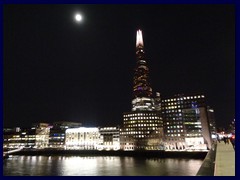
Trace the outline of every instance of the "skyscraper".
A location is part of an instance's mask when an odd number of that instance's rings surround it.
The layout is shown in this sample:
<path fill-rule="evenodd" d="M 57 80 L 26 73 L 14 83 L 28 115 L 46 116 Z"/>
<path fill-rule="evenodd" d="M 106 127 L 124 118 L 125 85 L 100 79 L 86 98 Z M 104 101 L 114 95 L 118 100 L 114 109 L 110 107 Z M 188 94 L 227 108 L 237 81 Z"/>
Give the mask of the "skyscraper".
<path fill-rule="evenodd" d="M 146 62 L 144 48 L 142 31 L 138 29 L 136 39 L 136 66 L 134 70 L 133 85 L 133 90 L 132 111 L 123 113 L 123 127 L 120 132 L 121 136 L 121 148 L 125 150 L 132 150 L 147 149 L 151 150 L 156 149 L 161 149 L 160 145 L 161 143 L 161 136 L 163 136 L 162 124 L 162 120 L 160 114 L 160 93 L 157 93 L 157 97 L 155 100 L 153 97 L 152 89 L 150 85 L 149 74 L 149 69 Z"/>
<path fill-rule="evenodd" d="M 152 98 L 152 89 L 150 85 L 149 74 L 149 69 L 147 66 L 147 62 L 146 62 L 144 49 L 142 31 L 138 29 L 137 33 L 136 42 L 136 56 L 137 60 L 136 67 L 134 71 L 133 86 L 133 90 L 132 111 L 140 110 L 147 111 L 145 110 L 150 111 L 154 110 L 154 102 Z"/>

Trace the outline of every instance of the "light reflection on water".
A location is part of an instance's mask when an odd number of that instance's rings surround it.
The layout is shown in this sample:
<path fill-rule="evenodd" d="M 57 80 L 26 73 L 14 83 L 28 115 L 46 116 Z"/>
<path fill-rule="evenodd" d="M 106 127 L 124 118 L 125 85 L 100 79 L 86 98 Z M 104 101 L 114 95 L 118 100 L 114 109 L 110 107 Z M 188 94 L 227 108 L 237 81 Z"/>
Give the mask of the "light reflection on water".
<path fill-rule="evenodd" d="M 6 176 L 195 176 L 202 163 L 202 159 L 186 159 L 162 158 L 164 159 L 156 158 L 143 158 L 129 157 L 107 156 L 40 156 L 13 156 L 13 158 L 5 159 L 3 165 L 3 175 Z"/>

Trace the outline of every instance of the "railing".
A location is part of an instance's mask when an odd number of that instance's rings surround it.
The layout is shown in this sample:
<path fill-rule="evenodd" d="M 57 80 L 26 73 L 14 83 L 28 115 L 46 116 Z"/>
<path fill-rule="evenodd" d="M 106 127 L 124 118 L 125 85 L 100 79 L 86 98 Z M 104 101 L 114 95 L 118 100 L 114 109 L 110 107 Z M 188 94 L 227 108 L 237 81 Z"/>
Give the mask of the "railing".
<path fill-rule="evenodd" d="M 218 144 L 214 143 L 213 142 L 212 147 L 207 154 L 199 170 L 196 175 L 197 176 L 214 176 L 215 164 L 216 155 L 217 145 Z"/>

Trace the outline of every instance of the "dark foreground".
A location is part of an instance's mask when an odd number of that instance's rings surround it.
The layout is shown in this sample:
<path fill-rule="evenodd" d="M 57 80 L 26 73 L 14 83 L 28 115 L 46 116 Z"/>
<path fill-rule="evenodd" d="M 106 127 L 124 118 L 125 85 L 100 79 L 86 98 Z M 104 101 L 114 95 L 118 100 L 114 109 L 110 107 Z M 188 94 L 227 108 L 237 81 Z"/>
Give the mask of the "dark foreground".
<path fill-rule="evenodd" d="M 39 150 L 25 149 L 25 150 L 12 153 L 12 155 L 35 155 L 33 156 L 40 155 L 50 156 L 57 155 L 70 155 L 99 156 L 121 156 L 140 157 L 151 157 L 170 158 L 189 158 L 200 159 L 204 159 L 207 153 L 208 152 L 203 152 L 175 151 L 156 151 L 152 150 L 146 151 L 120 151 L 122 150 L 114 151 L 108 151 L 88 150 L 49 150 L 43 149 L 45 150 Z"/>

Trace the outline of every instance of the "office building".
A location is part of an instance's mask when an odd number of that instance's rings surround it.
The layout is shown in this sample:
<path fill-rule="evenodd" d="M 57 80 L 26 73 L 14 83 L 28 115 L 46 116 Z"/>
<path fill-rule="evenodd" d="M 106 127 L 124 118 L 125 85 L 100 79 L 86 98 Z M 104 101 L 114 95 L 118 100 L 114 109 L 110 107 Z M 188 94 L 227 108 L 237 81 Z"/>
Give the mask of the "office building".
<path fill-rule="evenodd" d="M 66 129 L 71 128 L 79 128 L 82 124 L 77 122 L 61 121 L 57 122 L 55 122 L 53 123 L 51 128 L 50 129 L 49 139 L 49 143 L 48 147 L 50 148 L 63 149 L 65 148 L 65 133 Z"/>
<path fill-rule="evenodd" d="M 178 94 L 172 97 L 163 99 L 161 104 L 162 108 L 162 112 L 164 133 L 165 139 L 164 138 L 165 146 L 165 150 L 206 150 L 211 148 L 212 141 L 209 126 L 209 122 L 207 112 L 207 108 L 205 100 L 205 96 L 202 94 L 186 95 L 182 94 Z"/>
<path fill-rule="evenodd" d="M 120 128 L 118 127 L 101 127 L 100 129 L 99 127 L 100 138 L 98 146 L 98 150 L 119 150 L 120 148 Z"/>
<path fill-rule="evenodd" d="M 99 128 L 94 127 L 94 128 L 81 127 L 79 128 L 70 128 L 66 130 L 66 136 L 65 141 L 66 149 L 77 150 L 97 150 L 98 148 L 99 143 L 100 139 L 100 135 Z"/>

